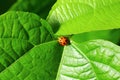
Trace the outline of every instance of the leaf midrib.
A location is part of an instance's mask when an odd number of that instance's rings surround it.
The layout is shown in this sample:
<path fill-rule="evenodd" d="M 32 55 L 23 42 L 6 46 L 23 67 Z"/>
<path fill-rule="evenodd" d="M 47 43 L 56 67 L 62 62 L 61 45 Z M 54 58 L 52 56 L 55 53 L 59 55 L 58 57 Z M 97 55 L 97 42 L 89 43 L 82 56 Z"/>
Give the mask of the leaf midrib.
<path fill-rule="evenodd" d="M 74 42 L 73 42 L 72 46 L 80 53 L 81 53 L 82 56 L 86 59 L 87 59 L 87 60 L 90 64 L 93 71 L 96 76 L 97 80 L 99 80 L 96 72 L 92 65 L 92 63 L 88 57 L 83 53 L 85 52 L 83 52 L 79 49 L 78 49 L 76 45 L 78 43 Z"/>

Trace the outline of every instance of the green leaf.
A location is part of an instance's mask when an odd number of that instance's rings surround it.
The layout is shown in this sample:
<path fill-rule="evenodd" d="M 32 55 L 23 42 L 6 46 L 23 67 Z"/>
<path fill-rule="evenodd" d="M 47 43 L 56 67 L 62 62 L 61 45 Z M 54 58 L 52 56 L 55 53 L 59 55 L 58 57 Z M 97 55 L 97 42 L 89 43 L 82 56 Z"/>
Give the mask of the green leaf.
<path fill-rule="evenodd" d="M 19 58 L 18 60 L 8 67 L 3 71 L 0 74 L 0 80 L 55 80 L 55 79 L 57 72 L 59 64 L 62 51 L 63 48 L 60 46 L 59 46 L 58 42 L 54 41 L 50 42 L 38 45 L 33 48 L 28 52 L 24 55 Z"/>
<path fill-rule="evenodd" d="M 118 44 L 120 39 L 120 34 L 119 36 L 120 30 L 118 29 L 119 30 L 113 29 L 115 30 L 104 30 L 96 31 L 88 32 L 77 34 L 72 35 L 71 39 L 75 41 L 76 42 L 81 43 L 79 42 L 84 42 L 90 40 L 98 39 L 102 39 L 110 41 L 116 44 Z"/>
<path fill-rule="evenodd" d="M 13 63 L 19 58 L 22 56 L 32 48 L 36 45 L 38 45 L 45 42 L 52 40 L 51 34 L 50 29 L 48 32 L 47 28 L 49 27 L 48 23 L 44 20 L 43 20 L 38 16 L 34 14 L 26 12 L 8 12 L 0 16 L 0 72 L 1 72 L 7 68 L 7 67 Z"/>
<path fill-rule="evenodd" d="M 53 1 L 49 0 L 17 0 L 17 1 L 9 10 L 15 11 L 13 10 L 18 11 L 27 11 L 36 13 L 42 17 L 42 18 L 46 18 L 46 16 L 47 16 L 50 9 L 53 4 L 54 4 L 56 0 L 51 0 Z"/>
<path fill-rule="evenodd" d="M 50 12 L 48 17 L 47 19 L 49 23 L 53 26 L 54 31 L 56 31 L 56 35 L 65 35 L 76 34 L 86 32 L 100 30 L 104 30 L 111 29 L 120 28 L 120 13 L 120 1 L 118 0 L 58 0 L 56 4 L 55 4 Z M 57 28 L 59 30 L 54 30 Z"/>
<path fill-rule="evenodd" d="M 120 78 L 120 47 L 110 42 L 102 40 L 92 40 L 82 43 L 76 43 L 73 41 L 71 41 L 71 45 L 65 47 L 64 50 L 61 61 L 59 69 L 56 80 L 119 80 Z"/>

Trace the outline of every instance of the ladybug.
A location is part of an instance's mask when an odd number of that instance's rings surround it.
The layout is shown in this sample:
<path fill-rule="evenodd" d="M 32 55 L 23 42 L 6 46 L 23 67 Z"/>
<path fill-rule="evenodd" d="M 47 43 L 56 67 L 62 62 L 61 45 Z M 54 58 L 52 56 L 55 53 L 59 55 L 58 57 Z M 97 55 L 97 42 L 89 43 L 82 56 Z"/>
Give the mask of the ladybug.
<path fill-rule="evenodd" d="M 68 45 L 69 43 L 69 41 L 67 37 L 62 37 L 64 36 L 58 38 L 59 45 L 60 44 L 62 46 Z"/>

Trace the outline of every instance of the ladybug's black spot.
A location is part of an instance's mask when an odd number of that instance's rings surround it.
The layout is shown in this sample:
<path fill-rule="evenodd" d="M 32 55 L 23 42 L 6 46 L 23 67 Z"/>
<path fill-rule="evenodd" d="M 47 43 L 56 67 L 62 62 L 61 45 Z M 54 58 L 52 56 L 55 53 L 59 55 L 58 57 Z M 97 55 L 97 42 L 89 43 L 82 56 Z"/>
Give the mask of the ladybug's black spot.
<path fill-rule="evenodd" d="M 62 43 L 65 45 L 67 43 Z"/>

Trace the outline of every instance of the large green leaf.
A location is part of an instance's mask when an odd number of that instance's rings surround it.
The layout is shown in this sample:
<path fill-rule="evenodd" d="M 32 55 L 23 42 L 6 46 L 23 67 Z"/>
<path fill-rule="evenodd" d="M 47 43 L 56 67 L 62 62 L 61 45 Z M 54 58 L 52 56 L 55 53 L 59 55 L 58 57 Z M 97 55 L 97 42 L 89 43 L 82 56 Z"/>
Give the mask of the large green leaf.
<path fill-rule="evenodd" d="M 39 14 L 42 18 L 46 18 L 46 16 L 47 16 L 50 9 L 53 4 L 54 4 L 56 0 L 17 0 L 17 2 L 8 10 L 22 11 L 26 11 L 33 12 Z"/>
<path fill-rule="evenodd" d="M 0 80 L 55 80 L 55 79 L 57 72 L 61 56 L 62 50 L 63 48 L 60 46 L 59 46 L 58 42 L 54 41 L 53 41 L 51 42 L 50 42 L 38 45 L 33 48 L 28 52 L 24 55 L 22 56 L 16 61 L 11 65 L 5 69 L 5 70 L 0 73 Z"/>
<path fill-rule="evenodd" d="M 53 30 L 55 31 L 57 35 L 65 35 L 76 34 L 86 32 L 98 30 L 104 30 L 109 29 L 120 28 L 120 0 L 58 0 L 51 10 L 49 15 L 47 19 L 49 23 L 53 26 L 53 29 L 57 29 L 56 28 L 59 30 Z"/>
<path fill-rule="evenodd" d="M 56 80 L 120 80 L 120 47 L 110 42 L 102 40 L 90 40 L 92 41 L 83 42 L 85 43 L 80 43 L 80 44 L 73 41 L 71 41 L 71 45 L 67 46 L 65 46 L 61 61 L 59 69 Z"/>
<path fill-rule="evenodd" d="M 0 72 L 4 70 L 15 61 L 27 52 L 36 45 L 38 45 L 45 42 L 52 40 L 51 33 L 52 35 L 52 31 L 50 30 L 46 30 L 50 27 L 46 21 L 41 19 L 40 17 L 34 14 L 25 12 L 8 12 L 0 16 Z"/>

